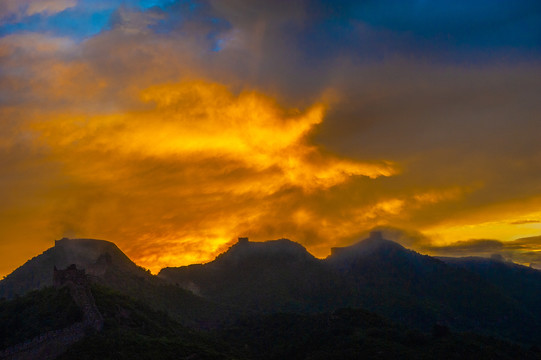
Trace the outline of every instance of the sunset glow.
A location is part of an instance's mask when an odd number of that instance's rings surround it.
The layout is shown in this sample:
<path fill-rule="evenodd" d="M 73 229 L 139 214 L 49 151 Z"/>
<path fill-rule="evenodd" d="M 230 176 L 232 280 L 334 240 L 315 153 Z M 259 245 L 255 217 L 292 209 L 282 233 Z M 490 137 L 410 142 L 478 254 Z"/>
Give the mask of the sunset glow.
<path fill-rule="evenodd" d="M 334 9 L 305 2 L 283 4 L 279 10 L 269 2 L 259 7 L 244 1 L 147 1 L 28 0 L 3 2 L 0 9 L 0 275 L 5 275 L 64 236 L 112 240 L 138 264 L 157 272 L 160 268 L 209 261 L 243 235 L 257 241 L 286 237 L 302 244 L 317 257 L 326 257 L 334 246 L 350 245 L 376 226 L 415 251 L 432 254 L 491 255 L 494 251 L 522 264 L 541 267 L 541 101 L 541 73 L 539 31 L 535 37 L 525 30 L 539 25 L 539 10 L 520 1 L 508 9 L 481 0 L 488 9 L 467 35 L 460 28 L 458 9 L 435 9 L 436 5 L 395 5 L 404 18 L 396 23 L 381 15 L 378 6 L 348 4 Z M 474 246 L 479 239 L 499 241 L 500 248 Z M 428 15 L 425 23 L 410 6 Z M 516 15 L 508 24 L 506 11 Z"/>

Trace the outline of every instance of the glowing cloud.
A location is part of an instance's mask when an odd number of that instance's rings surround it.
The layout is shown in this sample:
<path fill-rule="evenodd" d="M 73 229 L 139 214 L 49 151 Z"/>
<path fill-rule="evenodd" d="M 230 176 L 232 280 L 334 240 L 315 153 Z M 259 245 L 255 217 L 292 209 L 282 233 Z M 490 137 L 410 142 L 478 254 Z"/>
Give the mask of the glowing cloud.
<path fill-rule="evenodd" d="M 331 188 L 359 176 L 372 179 L 395 174 L 396 170 L 391 162 L 366 163 L 331 155 L 307 140 L 307 136 L 323 121 L 325 106 L 317 103 L 304 111 L 283 108 L 267 96 L 254 92 L 242 92 L 236 96 L 223 85 L 199 81 L 152 86 L 140 94 L 146 105 L 139 110 L 103 115 L 66 114 L 31 122 L 30 127 L 36 134 L 40 143 L 48 144 L 50 160 L 61 165 L 64 179 L 69 185 L 52 197 L 73 196 L 65 205 L 62 217 L 67 228 L 116 239 L 126 237 L 126 232 L 112 229 L 120 223 L 129 224 L 131 241 L 126 250 L 146 266 L 159 267 L 210 258 L 239 232 L 259 227 L 258 222 L 265 218 L 276 219 L 276 224 L 280 229 L 290 216 L 286 211 L 283 219 L 278 219 L 272 208 L 280 203 L 279 197 L 285 192 L 294 192 L 300 197 Z M 300 227 L 317 232 L 317 224 L 306 224 L 307 212 L 297 208 L 291 214 Z M 384 211 L 391 212 L 400 204 L 390 203 L 377 205 Z M 158 257 L 166 243 L 168 253 Z M 116 214 L 121 206 L 122 214 Z"/>
<path fill-rule="evenodd" d="M 201 3 L 168 1 L 0 0 L 0 239 L 0 274 L 6 274 L 62 236 L 96 237 L 114 241 L 137 262 L 156 271 L 162 266 L 210 260 L 240 234 L 259 240 L 288 237 L 305 245 L 315 256 L 327 256 L 330 247 L 347 245 L 363 237 L 366 230 L 381 225 L 421 232 L 423 240 L 410 243 L 419 252 L 473 239 L 493 239 L 504 242 L 540 235 L 541 151 L 538 138 L 541 76 L 538 43 L 529 18 L 540 6 L 531 4 L 495 5 L 493 14 L 480 13 L 480 6 L 464 5 L 464 11 L 456 12 L 455 4 L 414 8 L 406 4 L 398 11 L 412 31 L 404 32 L 385 7 L 306 2 L 205 1 Z M 419 10 L 442 17 L 430 30 L 417 15 Z M 478 31 L 463 31 L 464 13 L 477 27 Z"/>

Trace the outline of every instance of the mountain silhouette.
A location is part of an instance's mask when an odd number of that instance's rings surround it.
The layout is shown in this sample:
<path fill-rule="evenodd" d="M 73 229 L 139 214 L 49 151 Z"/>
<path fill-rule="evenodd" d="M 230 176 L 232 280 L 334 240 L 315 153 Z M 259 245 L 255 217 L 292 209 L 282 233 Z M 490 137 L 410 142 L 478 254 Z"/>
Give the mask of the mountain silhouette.
<path fill-rule="evenodd" d="M 108 241 L 91 239 L 68 239 L 64 238 L 55 242 L 55 246 L 29 261 L 17 269 L 0 282 L 0 298 L 10 299 L 24 294 L 32 290 L 39 289 L 53 285 L 52 270 L 55 266 L 60 269 L 64 268 L 73 263 L 79 268 L 85 269 L 92 283 L 102 285 L 139 300 L 159 310 L 165 311 L 184 324 L 203 327 L 211 327 L 230 318 L 232 313 L 238 314 L 241 310 L 232 310 L 220 304 L 213 303 L 189 291 L 168 283 L 160 279 L 133 262 L 113 243 Z"/>
<path fill-rule="evenodd" d="M 383 238 L 380 232 L 373 232 L 370 237 L 351 246 L 333 249 L 329 257 L 322 260 L 314 258 L 300 245 L 284 239 L 257 243 L 241 240 L 210 263 L 163 269 L 157 276 L 193 291 L 212 301 L 246 307 L 254 311 L 267 312 L 289 311 L 309 313 L 334 310 L 343 307 L 363 308 L 380 314 L 406 325 L 427 331 L 440 322 L 460 331 L 472 331 L 509 338 L 526 342 L 541 340 L 541 318 L 536 313 L 535 304 L 519 301 L 492 282 L 475 272 L 405 248 L 400 244 Z"/>
<path fill-rule="evenodd" d="M 158 275 L 159 277 L 193 291 L 216 302 L 240 306 L 258 312 L 276 312 L 281 311 L 304 312 L 328 310 L 334 308 L 341 302 L 342 294 L 336 290 L 344 288 L 336 285 L 341 283 L 341 279 L 320 260 L 315 258 L 299 244 L 286 239 L 276 240 L 258 243 L 242 239 L 226 252 L 218 256 L 214 261 L 204 264 L 162 269 Z"/>
<path fill-rule="evenodd" d="M 499 290 L 512 298 L 516 301 L 521 303 L 533 313 L 535 318 L 541 318 L 541 271 L 532 268 L 506 261 L 496 257 L 491 258 L 471 257 L 458 258 L 446 257 L 439 257 L 439 259 L 452 266 L 460 267 L 476 274 Z"/>
<path fill-rule="evenodd" d="M 348 305 L 362 307 L 385 315 L 397 321 L 426 330 L 436 323 L 444 323 L 455 329 L 473 331 L 515 338 L 519 338 L 524 341 L 531 341 L 539 338 L 538 333 L 541 323 L 528 306 L 515 300 L 511 296 L 476 273 L 457 266 L 452 266 L 436 258 L 420 254 L 391 241 L 382 238 L 380 233 L 371 233 L 370 238 L 348 247 L 337 250 L 325 260 L 347 280 L 352 291 Z"/>
<path fill-rule="evenodd" d="M 417 253 L 383 237 L 380 232 L 373 232 L 370 237 L 347 247 L 335 248 L 327 259 L 316 259 L 300 244 L 284 239 L 261 242 L 253 242 L 244 237 L 214 260 L 208 263 L 162 269 L 157 276 L 136 265 L 111 242 L 87 239 L 61 240 L 56 242 L 55 247 L 30 260 L 0 282 L 0 296 L 9 299 L 52 284 L 52 268 L 74 264 L 86 270 L 93 284 L 101 285 L 142 302 L 154 309 L 164 311 L 184 325 L 202 328 L 213 328 L 234 323 L 243 317 L 261 314 L 290 313 L 305 314 L 330 313 L 344 307 L 368 310 L 411 328 L 427 333 L 438 323 L 457 331 L 470 331 L 532 344 L 541 342 L 540 271 L 494 260 L 473 258 L 437 258 Z"/>

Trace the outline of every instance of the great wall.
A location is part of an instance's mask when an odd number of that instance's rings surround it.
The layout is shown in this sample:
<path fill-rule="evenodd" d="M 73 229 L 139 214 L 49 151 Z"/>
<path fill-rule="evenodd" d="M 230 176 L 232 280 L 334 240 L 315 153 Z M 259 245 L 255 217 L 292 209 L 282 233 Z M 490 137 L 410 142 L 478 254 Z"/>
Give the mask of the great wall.
<path fill-rule="evenodd" d="M 32 360 L 36 359 L 45 360 L 53 360 L 68 349 L 70 345 L 84 338 L 87 334 L 101 331 L 103 327 L 103 318 L 96 305 L 90 289 L 90 285 L 84 269 L 77 269 L 75 265 L 71 265 L 67 269 L 63 270 L 54 269 L 54 288 L 69 287 L 70 294 L 74 301 L 81 309 L 83 313 L 83 317 L 82 321 L 62 329 L 47 332 L 21 343 L 12 346 L 4 350 L 0 351 L 0 360 Z"/>

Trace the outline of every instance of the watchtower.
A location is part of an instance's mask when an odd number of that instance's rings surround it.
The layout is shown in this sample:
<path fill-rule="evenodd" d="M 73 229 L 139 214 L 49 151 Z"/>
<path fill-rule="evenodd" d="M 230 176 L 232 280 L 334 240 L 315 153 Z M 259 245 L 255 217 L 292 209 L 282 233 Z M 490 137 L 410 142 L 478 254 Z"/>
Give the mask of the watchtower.
<path fill-rule="evenodd" d="M 74 263 L 64 270 L 59 270 L 54 266 L 53 283 L 55 288 L 59 288 L 65 285 L 74 285 L 87 286 L 87 279 L 86 274 L 84 269 L 77 269 L 76 265 Z"/>
<path fill-rule="evenodd" d="M 370 234 L 370 239 L 384 240 L 383 239 L 383 233 L 380 231 L 371 231 Z"/>
<path fill-rule="evenodd" d="M 249 242 L 249 238 L 247 237 L 239 237 L 238 239 L 238 243 L 241 244 L 245 244 Z"/>

